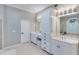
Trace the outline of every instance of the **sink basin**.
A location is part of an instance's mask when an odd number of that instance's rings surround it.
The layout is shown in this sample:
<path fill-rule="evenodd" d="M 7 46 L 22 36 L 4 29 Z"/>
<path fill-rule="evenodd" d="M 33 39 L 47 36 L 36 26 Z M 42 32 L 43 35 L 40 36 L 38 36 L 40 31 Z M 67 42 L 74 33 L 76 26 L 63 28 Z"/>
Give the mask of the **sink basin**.
<path fill-rule="evenodd" d="M 72 43 L 78 43 L 79 41 L 78 37 L 79 38 L 78 36 L 70 35 L 61 35 L 61 39 L 60 40 L 65 42 Z"/>

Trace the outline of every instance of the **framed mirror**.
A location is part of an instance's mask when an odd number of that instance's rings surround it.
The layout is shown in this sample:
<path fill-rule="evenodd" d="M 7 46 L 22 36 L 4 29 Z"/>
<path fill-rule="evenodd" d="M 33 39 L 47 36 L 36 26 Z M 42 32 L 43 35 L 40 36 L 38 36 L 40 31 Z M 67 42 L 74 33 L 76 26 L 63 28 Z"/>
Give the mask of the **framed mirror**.
<path fill-rule="evenodd" d="M 79 34 L 79 22 L 78 18 L 69 18 L 66 23 L 66 32 L 70 34 Z"/>
<path fill-rule="evenodd" d="M 65 18 L 67 17 L 63 18 L 65 17 L 61 18 L 60 19 L 60 34 L 64 35 L 69 34 L 79 34 L 79 19 L 76 17 Z"/>

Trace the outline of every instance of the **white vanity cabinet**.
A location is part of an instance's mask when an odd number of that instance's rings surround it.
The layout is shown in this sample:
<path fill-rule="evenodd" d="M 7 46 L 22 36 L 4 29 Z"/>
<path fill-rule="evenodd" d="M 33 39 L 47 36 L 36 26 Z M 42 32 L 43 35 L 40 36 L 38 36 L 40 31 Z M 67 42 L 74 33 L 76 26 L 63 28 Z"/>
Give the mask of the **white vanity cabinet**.
<path fill-rule="evenodd" d="M 50 39 L 51 27 L 51 10 L 53 9 L 49 8 L 45 10 L 39 14 L 41 16 L 40 23 L 40 32 L 42 35 L 41 40 L 42 38 L 41 43 L 41 48 L 46 51 L 49 52 L 50 52 Z"/>
<path fill-rule="evenodd" d="M 56 40 L 51 40 L 51 53 L 55 55 L 58 55 L 59 53 L 60 45 L 58 41 Z"/>
<path fill-rule="evenodd" d="M 53 39 L 51 42 L 52 42 L 51 49 L 52 54 L 57 55 L 77 55 L 78 53 L 78 44 L 73 44 L 61 41 Z"/>
<path fill-rule="evenodd" d="M 62 55 L 77 55 L 78 53 L 78 44 L 73 44 L 64 42 L 60 42 L 60 50 L 61 48 L 60 53 Z"/>
<path fill-rule="evenodd" d="M 32 32 L 31 33 L 31 42 L 39 46 L 41 46 L 41 34 L 40 33 Z"/>
<path fill-rule="evenodd" d="M 37 41 L 36 38 L 36 34 L 37 33 L 33 32 L 31 34 L 31 42 L 35 43 L 36 45 Z"/>
<path fill-rule="evenodd" d="M 50 39 L 45 37 L 42 39 L 42 44 L 41 45 L 42 49 L 43 49 L 48 52 L 50 53 Z"/>

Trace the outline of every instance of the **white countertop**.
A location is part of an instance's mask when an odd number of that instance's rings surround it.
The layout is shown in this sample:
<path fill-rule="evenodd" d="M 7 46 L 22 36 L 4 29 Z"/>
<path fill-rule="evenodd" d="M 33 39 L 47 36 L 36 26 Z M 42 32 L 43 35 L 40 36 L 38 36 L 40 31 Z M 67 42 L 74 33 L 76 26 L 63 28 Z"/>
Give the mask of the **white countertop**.
<path fill-rule="evenodd" d="M 41 32 L 30 32 L 33 33 L 39 34 Z"/>
<path fill-rule="evenodd" d="M 36 32 L 31 32 L 31 34 L 35 34 L 37 38 L 38 35 L 40 38 L 41 34 L 42 33 Z"/>
<path fill-rule="evenodd" d="M 53 37 L 51 38 L 57 40 L 62 41 L 68 43 L 74 44 L 78 44 L 79 42 L 79 37 L 75 36 L 76 37 L 72 36 L 68 36 L 70 35 L 64 36 L 56 37 L 52 35 L 51 37 Z"/>
<path fill-rule="evenodd" d="M 58 37 L 56 36 L 51 35 L 51 38 L 55 40 L 66 42 L 66 43 L 77 44 L 79 43 L 79 36 L 75 35 L 62 35 Z M 41 36 L 41 33 L 34 32 L 30 32 L 37 35 L 35 36 Z"/>

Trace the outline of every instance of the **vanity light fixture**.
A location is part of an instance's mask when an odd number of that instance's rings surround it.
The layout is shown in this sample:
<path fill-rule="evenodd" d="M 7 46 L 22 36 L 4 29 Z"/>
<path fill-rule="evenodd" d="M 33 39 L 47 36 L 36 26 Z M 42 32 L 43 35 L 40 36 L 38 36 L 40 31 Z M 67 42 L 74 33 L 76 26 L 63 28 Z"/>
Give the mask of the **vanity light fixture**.
<path fill-rule="evenodd" d="M 37 19 L 41 19 L 41 16 L 37 16 Z"/>
<path fill-rule="evenodd" d="M 72 9 L 73 8 L 69 9 L 68 13 L 72 13 Z"/>
<path fill-rule="evenodd" d="M 65 9 L 64 14 L 67 14 L 67 11 Z"/>
<path fill-rule="evenodd" d="M 74 7 L 73 12 L 77 12 L 77 9 L 75 8 Z"/>
<path fill-rule="evenodd" d="M 58 9 L 58 11 L 59 15 L 63 15 L 68 14 L 75 12 L 77 12 L 77 5 L 72 5 L 74 6 L 70 6 L 63 8 Z"/>
<path fill-rule="evenodd" d="M 37 16 L 37 22 L 40 22 L 41 16 Z"/>

